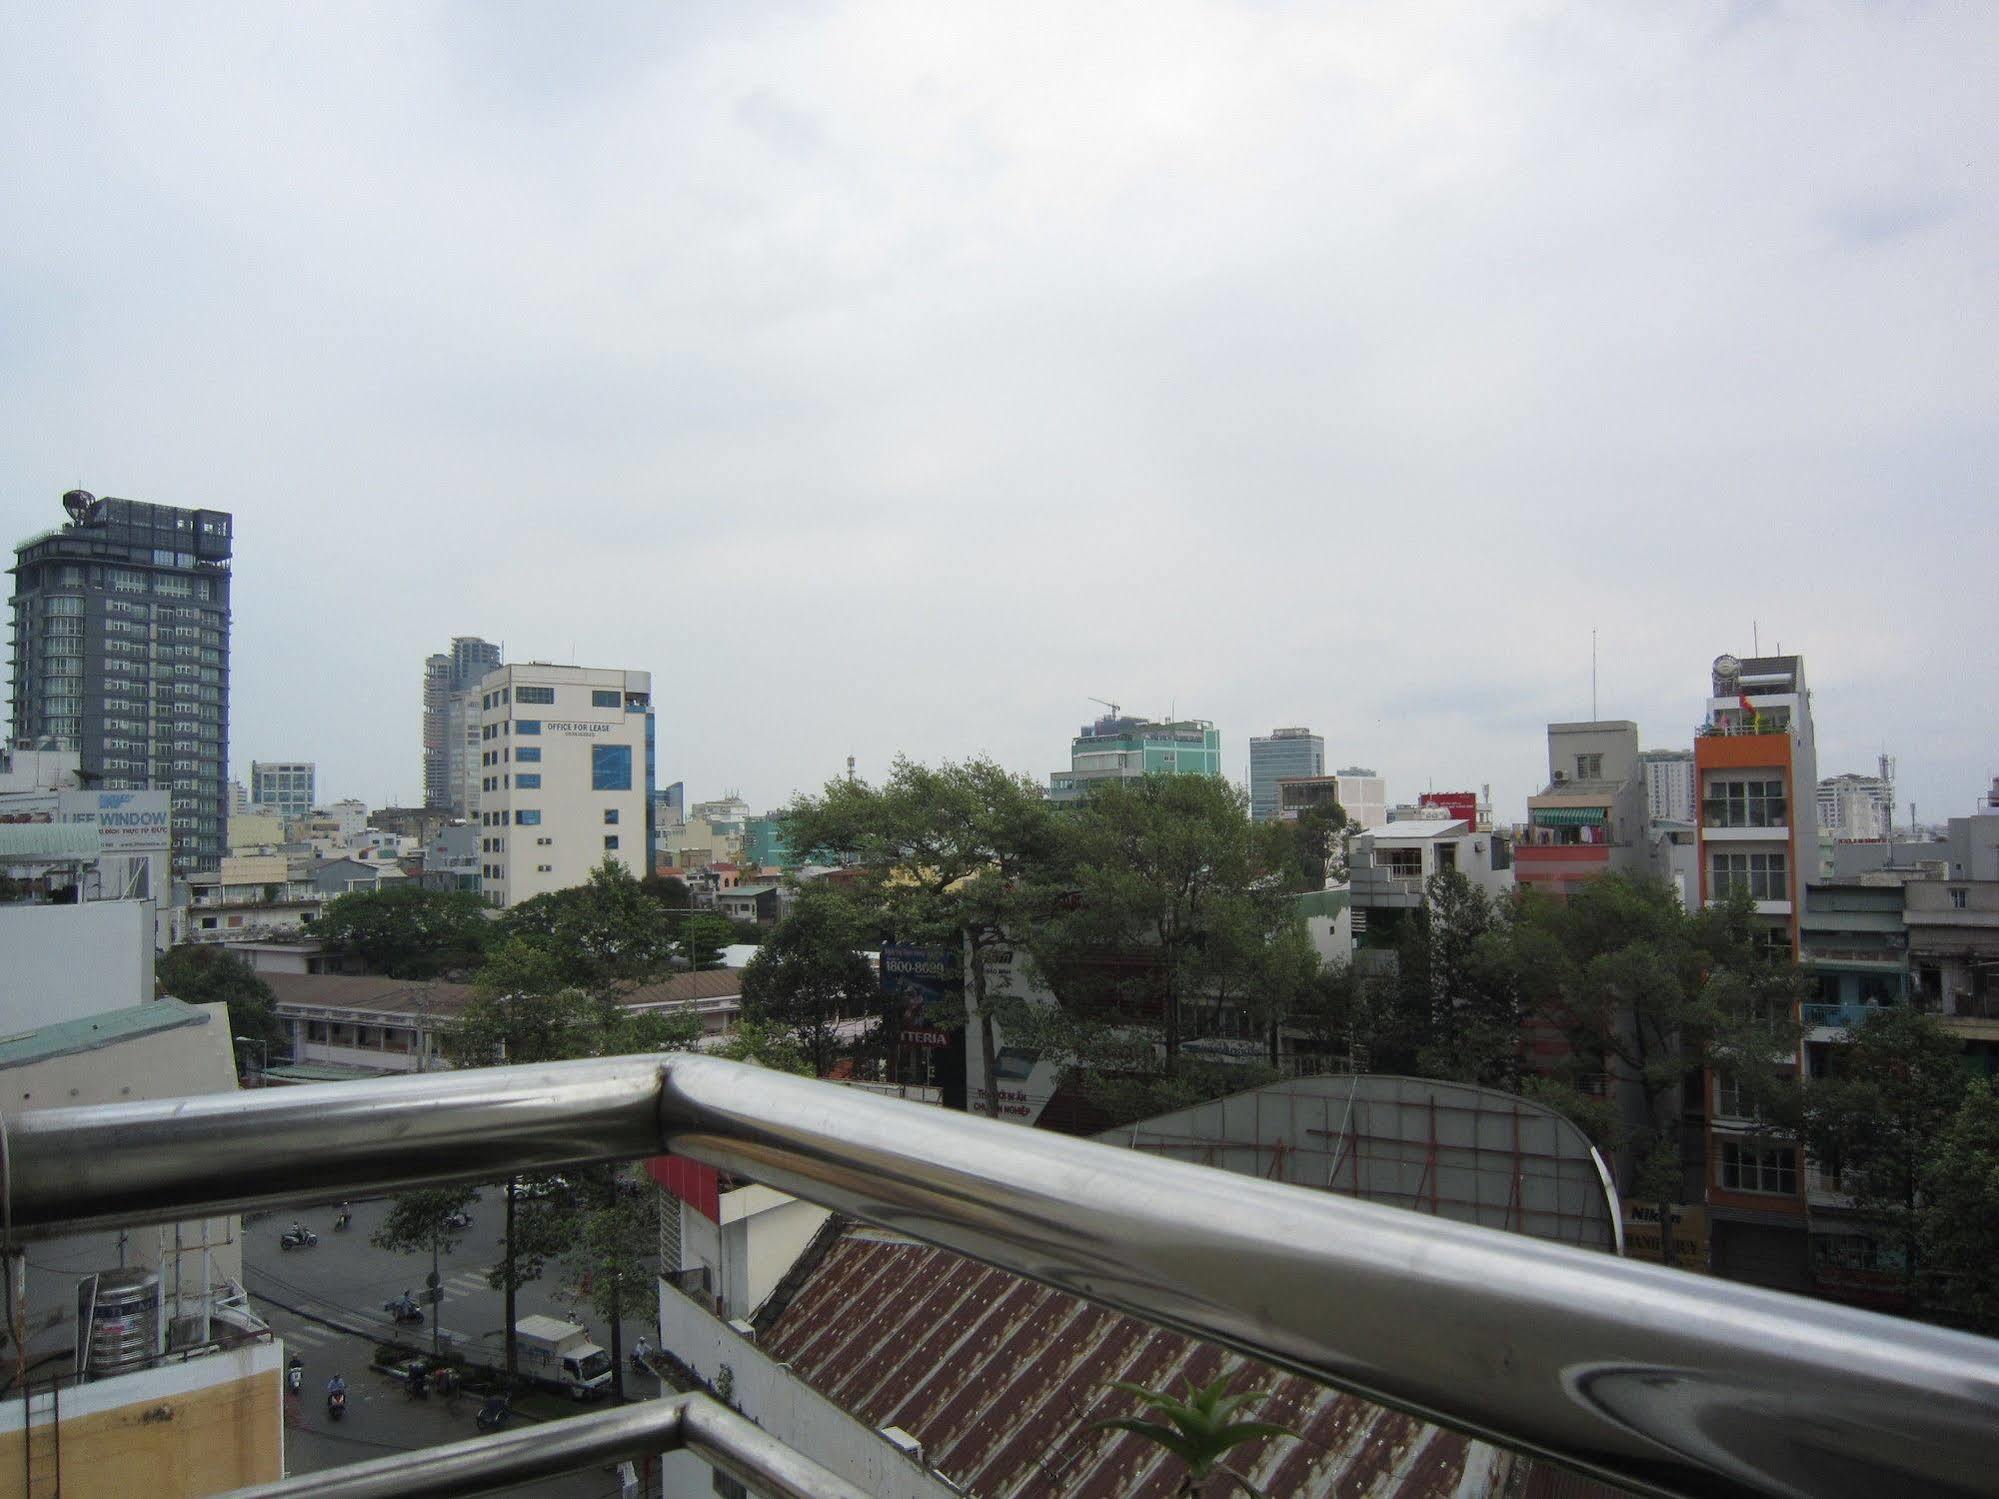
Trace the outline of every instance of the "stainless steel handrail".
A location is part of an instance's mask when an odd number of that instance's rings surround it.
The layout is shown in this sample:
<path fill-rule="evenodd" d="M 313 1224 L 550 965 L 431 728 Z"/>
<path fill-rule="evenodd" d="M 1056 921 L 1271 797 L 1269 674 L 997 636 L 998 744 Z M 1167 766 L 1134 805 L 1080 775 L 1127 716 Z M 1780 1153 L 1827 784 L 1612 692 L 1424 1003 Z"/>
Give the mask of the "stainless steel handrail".
<path fill-rule="evenodd" d="M 421 1449 L 232 1492 L 223 1499 L 434 1499 L 482 1493 L 496 1487 L 560 1475 L 580 1468 L 638 1459 L 684 1448 L 761 1493 L 788 1499 L 869 1499 L 865 1493 L 775 1440 L 754 1424 L 705 1395 L 689 1394 L 431 1448 Z"/>
<path fill-rule="evenodd" d="M 710 1057 L 677 1055 L 433 1075 L 164 1102 L 35 1112 L 6 1118 L 7 1212 L 17 1237 L 327 1196 L 670 1149 L 1155 1322 L 1206 1338 L 1477 1436 L 1661 1495 L 1986 1495 L 1999 1468 L 1999 1344 L 1967 1335 L 795 1078 Z"/>

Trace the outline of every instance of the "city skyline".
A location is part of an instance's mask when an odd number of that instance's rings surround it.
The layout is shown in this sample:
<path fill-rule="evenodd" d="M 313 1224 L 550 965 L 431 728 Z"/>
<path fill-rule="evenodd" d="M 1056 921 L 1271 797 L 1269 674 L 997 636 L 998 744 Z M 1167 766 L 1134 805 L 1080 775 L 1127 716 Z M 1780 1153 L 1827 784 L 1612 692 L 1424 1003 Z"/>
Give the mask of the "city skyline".
<path fill-rule="evenodd" d="M 1990 480 L 1999 453 L 1994 163 L 1990 12 L 1732 7 L 1641 15 L 1497 3 L 1458 13 L 1323 16 L 1213 7 L 940 17 L 885 5 L 767 16 L 600 7 L 583 16 L 377 11 L 371 17 L 23 10 L 0 24 L 20 82 L 0 103 L 12 201 L 0 374 L 0 514 L 7 546 L 57 524 L 67 488 L 236 516 L 231 759 L 312 758 L 324 797 L 419 803 L 422 659 L 459 633 L 505 642 L 508 656 L 653 673 L 662 779 L 771 807 L 844 771 L 983 754 L 1041 781 L 1100 698 L 1216 722 L 1229 779 L 1246 777 L 1249 737 L 1299 722 L 1325 736 L 1327 765 L 1375 765 L 1394 799 L 1490 784 L 1502 818 L 1539 788 L 1546 723 L 1587 719 L 1597 715 L 1637 721 L 1644 749 L 1690 748 L 1714 656 L 1784 650 L 1810 659 L 1821 772 L 1869 772 L 1882 750 L 1898 757 L 1899 816 L 1965 813 L 1997 769 Z"/>

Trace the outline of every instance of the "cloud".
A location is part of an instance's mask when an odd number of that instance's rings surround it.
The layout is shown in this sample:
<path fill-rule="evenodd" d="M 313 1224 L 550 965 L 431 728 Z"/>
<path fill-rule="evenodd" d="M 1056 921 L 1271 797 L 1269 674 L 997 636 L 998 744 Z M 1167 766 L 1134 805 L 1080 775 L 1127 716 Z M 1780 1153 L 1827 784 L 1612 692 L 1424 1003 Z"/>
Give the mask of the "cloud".
<path fill-rule="evenodd" d="M 330 793 L 414 795 L 421 658 L 458 632 L 506 639 L 510 651 L 655 671 L 665 777 L 770 803 L 841 768 L 986 751 L 1037 775 L 1057 766 L 1094 696 L 1215 718 L 1236 765 L 1253 733 L 1309 722 L 1339 763 L 1376 762 L 1395 792 L 1492 781 L 1504 814 L 1545 773 L 1539 723 L 1588 711 L 1588 631 L 1599 630 L 1601 711 L 1639 719 L 1648 745 L 1689 743 L 1710 658 L 1762 632 L 1808 654 L 1828 772 L 1887 737 L 1919 799 L 1939 806 L 1983 782 L 1991 665 L 1934 644 L 1993 637 L 1994 291 L 1992 19 L 1977 9 L 1714 7 L 1648 11 L 1528 1 L 1320 13 L 1258 7 L 600 6 L 561 16 L 533 6 L 15 10 L 0 26 L 0 143 L 11 230 L 0 242 L 0 508 L 27 535 L 69 485 L 237 512 L 236 758 L 317 757 Z M 1916 733 L 1896 677 L 1924 684 L 1935 721 Z"/>

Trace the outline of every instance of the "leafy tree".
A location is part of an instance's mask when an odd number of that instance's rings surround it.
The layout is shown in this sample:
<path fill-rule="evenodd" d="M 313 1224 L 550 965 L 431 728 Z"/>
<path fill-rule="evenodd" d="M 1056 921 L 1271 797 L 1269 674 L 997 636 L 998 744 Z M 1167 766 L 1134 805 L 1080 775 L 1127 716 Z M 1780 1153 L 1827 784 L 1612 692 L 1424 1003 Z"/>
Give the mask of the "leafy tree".
<path fill-rule="evenodd" d="M 641 888 L 646 895 L 668 910 L 686 910 L 692 907 L 691 891 L 685 882 L 677 876 L 655 871 L 644 876 L 639 882 Z"/>
<path fill-rule="evenodd" d="M 433 1285 L 437 1283 L 441 1257 L 455 1249 L 463 1238 L 469 1218 L 460 1219 L 480 1198 L 475 1188 L 443 1187 L 405 1192 L 394 1199 L 388 1213 L 369 1238 L 376 1247 L 400 1254 L 429 1252 Z M 441 1336 L 437 1302 L 430 1301 L 433 1356 L 441 1354 Z"/>
<path fill-rule="evenodd" d="M 1987 1079 L 1971 1081 L 1956 1112 L 1933 1143 L 1924 1160 L 1918 1238 L 1932 1304 L 1943 1313 L 1986 1335 L 1999 1334 L 1999 1097 Z"/>
<path fill-rule="evenodd" d="M 884 934 L 898 941 L 959 948 L 968 952 L 971 1011 L 980 1027 L 987 1075 L 980 1082 L 985 1113 L 997 1118 L 1000 1096 L 992 1074 L 997 1050 L 986 968 L 989 955 L 1030 922 L 1042 897 L 1033 877 L 1049 861 L 1060 838 L 1057 822 L 1037 786 L 984 758 L 929 767 L 898 757 L 884 786 L 848 779 L 829 780 L 818 797 L 799 795 L 779 816 L 786 847 L 847 864 L 859 874 L 853 897 Z"/>
<path fill-rule="evenodd" d="M 656 1203 L 645 1177 L 627 1167 L 586 1168 L 563 1232 L 568 1246 L 564 1259 L 572 1294 L 586 1296 L 609 1330 L 614 1399 L 625 1399 L 622 1317 L 647 1305 L 650 1293 L 656 1293 L 657 1275 L 652 1259 L 657 1250 Z"/>
<path fill-rule="evenodd" d="M 226 1005 L 232 1036 L 251 1037 L 281 1055 L 290 1052 L 290 1031 L 276 1016 L 276 998 L 266 981 L 239 956 L 219 945 L 195 943 L 177 946 L 155 962 L 155 989 L 189 1004 L 221 1003 Z"/>
<path fill-rule="evenodd" d="M 802 888 L 794 905 L 742 973 L 742 999 L 744 1018 L 771 1026 L 795 1038 L 810 1060 L 815 1075 L 825 1076 L 842 1049 L 841 1022 L 879 1013 L 883 997 L 871 964 L 859 952 L 865 941 L 860 915 L 846 897 L 831 887 L 816 883 Z"/>
<path fill-rule="evenodd" d="M 706 1049 L 706 1054 L 803 1076 L 816 1076 L 811 1061 L 794 1036 L 780 1028 L 744 1018 L 729 1035 Z"/>
<path fill-rule="evenodd" d="M 1172 1424 L 1129 1417 L 1095 1421 L 1087 1430 L 1115 1429 L 1131 1432 L 1157 1444 L 1180 1460 L 1185 1469 L 1177 1493 L 1190 1499 L 1202 1493 L 1210 1477 L 1219 1474 L 1256 1499 L 1261 1499 L 1260 1492 L 1244 1476 L 1223 1465 L 1222 1460 L 1229 1452 L 1248 1442 L 1282 1436 L 1296 1439 L 1296 1433 L 1277 1423 L 1234 1420 L 1237 1412 L 1271 1397 L 1268 1391 L 1252 1391 L 1225 1394 L 1229 1376 L 1224 1375 L 1204 1387 L 1196 1387 L 1190 1378 L 1184 1400 L 1124 1381 L 1113 1381 L 1113 1387 L 1139 1398 L 1145 1406 Z"/>
<path fill-rule="evenodd" d="M 541 894 L 508 909 L 497 922 L 502 939 L 537 947 L 559 958 L 569 982 L 587 988 L 642 982 L 668 969 L 676 941 L 670 916 L 621 863 L 607 856 L 583 885 Z"/>
<path fill-rule="evenodd" d="M 477 966 L 490 941 L 494 926 L 489 910 L 476 894 L 462 891 L 434 891 L 406 881 L 381 889 L 349 892 L 333 899 L 311 929 L 328 953 L 361 961 L 369 970 L 404 979 L 427 979 Z"/>
<path fill-rule="evenodd" d="M 1274 824 L 1283 834 L 1288 846 L 1287 859 L 1298 887 L 1305 890 L 1324 889 L 1331 880 L 1343 880 L 1347 877 L 1346 848 L 1353 826 L 1348 815 L 1336 800 L 1307 806 L 1294 820 Z"/>
<path fill-rule="evenodd" d="M 707 971 L 724 967 L 723 948 L 736 939 L 733 923 L 716 915 L 690 913 L 674 924 L 673 951 L 689 971 Z"/>
<path fill-rule="evenodd" d="M 1903 1253 L 1905 1290 L 1917 1294 L 1923 1191 L 1931 1158 L 1960 1113 L 1967 1093 L 1960 1044 L 1935 1018 L 1901 1005 L 1876 1010 L 1842 1041 L 1830 1048 L 1828 1074 L 1805 1089 L 1804 1139 L 1814 1159 L 1836 1170 L 1841 1193 L 1851 1197 L 1857 1209 L 1885 1229 Z"/>

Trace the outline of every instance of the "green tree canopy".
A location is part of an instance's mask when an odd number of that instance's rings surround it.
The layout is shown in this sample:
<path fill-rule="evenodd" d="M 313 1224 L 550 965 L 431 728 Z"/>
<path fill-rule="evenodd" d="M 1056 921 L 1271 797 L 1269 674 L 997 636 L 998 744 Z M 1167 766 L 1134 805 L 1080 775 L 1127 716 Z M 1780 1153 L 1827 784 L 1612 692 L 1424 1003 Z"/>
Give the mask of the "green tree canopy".
<path fill-rule="evenodd" d="M 253 1038 L 281 1057 L 289 1053 L 290 1031 L 276 1016 L 276 997 L 266 982 L 241 957 L 218 944 L 193 944 L 178 945 L 155 962 L 155 986 L 160 992 L 190 1004 L 225 1003 L 232 1035 Z"/>
<path fill-rule="evenodd" d="M 824 1076 L 845 1047 L 840 1022 L 879 1015 L 883 997 L 872 966 L 860 951 L 867 939 L 861 915 L 846 896 L 823 883 L 803 886 L 792 907 L 742 973 L 743 1017 L 792 1036 L 808 1057 L 815 1075 Z"/>
<path fill-rule="evenodd" d="M 502 939 L 541 948 L 560 962 L 568 982 L 589 989 L 642 982 L 668 970 L 674 951 L 675 933 L 667 912 L 618 861 L 607 856 L 584 884 L 536 896 L 506 910 L 497 922 Z"/>
<path fill-rule="evenodd" d="M 1919 1246 L 1933 1307 L 1965 1325 L 1987 1335 L 1999 1334 L 1999 1100 L 1989 1080 L 1979 1079 L 1967 1085 L 1957 1110 L 1924 1154 Z"/>
<path fill-rule="evenodd" d="M 362 962 L 371 971 L 402 979 L 427 979 L 476 967 L 494 935 L 489 908 L 472 892 L 426 890 L 408 880 L 379 889 L 349 892 L 333 899 L 311 929 L 328 953 Z"/>

